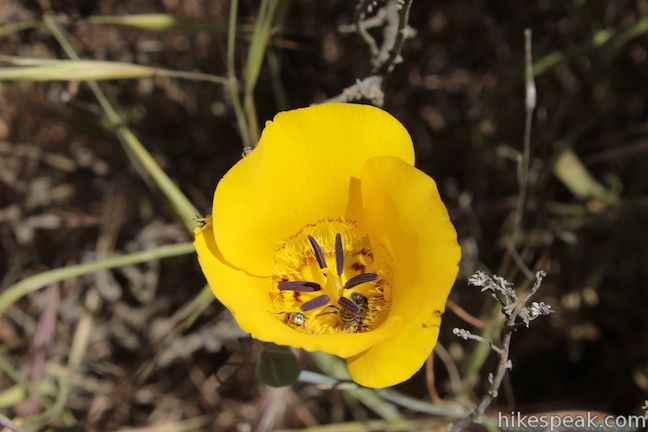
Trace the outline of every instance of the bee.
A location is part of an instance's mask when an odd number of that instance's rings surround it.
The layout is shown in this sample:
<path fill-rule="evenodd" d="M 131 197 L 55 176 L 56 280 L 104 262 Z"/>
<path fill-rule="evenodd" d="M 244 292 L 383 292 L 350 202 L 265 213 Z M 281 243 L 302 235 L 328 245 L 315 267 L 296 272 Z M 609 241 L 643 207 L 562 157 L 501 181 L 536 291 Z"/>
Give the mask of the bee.
<path fill-rule="evenodd" d="M 284 323 L 289 324 L 300 327 L 304 325 L 306 321 L 306 317 L 303 313 L 299 312 L 270 312 L 273 314 L 279 315 L 283 315 L 283 319 Z"/>
<path fill-rule="evenodd" d="M 345 324 L 349 326 L 354 325 L 361 325 L 368 305 L 368 298 L 359 292 L 352 292 L 349 299 L 343 296 L 337 301 L 340 306 L 339 313 L 340 320 Z"/>
<path fill-rule="evenodd" d="M 291 323 L 297 326 L 301 326 L 305 324 L 306 320 L 306 319 L 305 315 L 300 312 L 290 312 L 286 313 L 284 318 L 286 322 Z"/>

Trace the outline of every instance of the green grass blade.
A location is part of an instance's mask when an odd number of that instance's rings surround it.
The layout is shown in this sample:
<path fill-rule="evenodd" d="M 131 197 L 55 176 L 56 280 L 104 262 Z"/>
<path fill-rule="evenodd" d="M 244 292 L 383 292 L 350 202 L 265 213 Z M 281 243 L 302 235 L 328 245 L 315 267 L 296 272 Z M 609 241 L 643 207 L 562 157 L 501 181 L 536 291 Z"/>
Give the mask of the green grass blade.
<path fill-rule="evenodd" d="M 40 25 L 40 21 L 36 20 L 26 20 L 15 23 L 7 24 L 0 26 L 0 38 L 10 35 L 17 32 L 34 28 Z"/>
<path fill-rule="evenodd" d="M 624 44 L 634 39 L 643 35 L 648 32 L 648 17 L 643 17 L 631 26 L 627 27 L 619 34 L 614 38 L 614 43 Z"/>
<path fill-rule="evenodd" d="M 256 85 L 265 56 L 265 52 L 270 38 L 270 31 L 279 0 L 263 0 L 260 7 L 259 15 L 255 24 L 247 59 L 244 87 L 245 93 L 251 93 Z"/>
<path fill-rule="evenodd" d="M 355 388 L 347 390 L 348 394 L 376 413 L 386 420 L 391 421 L 399 420 L 403 418 L 399 411 L 390 403 L 385 401 L 372 390 L 365 388 Z M 329 354 L 321 352 L 313 352 L 309 355 L 316 365 L 327 375 L 335 379 L 342 381 L 350 381 L 350 377 L 345 362 L 339 358 Z"/>
<path fill-rule="evenodd" d="M 624 28 L 609 28 L 603 29 L 595 33 L 591 38 L 568 50 L 555 52 L 541 58 L 534 62 L 533 67 L 533 72 L 536 77 L 558 65 L 570 61 L 579 56 L 587 54 L 610 43 L 622 45 L 648 32 L 648 17 L 643 17 L 633 24 Z"/>
<path fill-rule="evenodd" d="M 93 80 L 97 81 L 106 80 L 128 79 L 150 77 L 154 75 L 153 71 L 145 67 L 114 62 L 88 61 L 81 61 L 77 62 L 72 61 L 68 62 L 58 62 L 50 64 L 41 65 L 0 68 L 0 81 L 10 81 L 14 80 L 33 81 L 80 81 Z"/>
<path fill-rule="evenodd" d="M 71 389 L 68 372 L 66 374 L 59 376 L 57 382 L 57 391 L 53 405 L 44 412 L 35 416 L 27 418 L 23 427 L 25 432 L 30 432 L 38 430 L 45 425 L 51 420 L 59 415 L 65 407 L 66 402 Z"/>
<path fill-rule="evenodd" d="M 193 244 L 188 242 L 171 245 L 163 246 L 157 248 L 124 255 L 90 263 L 70 266 L 56 269 L 48 271 L 31 276 L 8 288 L 0 295 L 0 316 L 10 306 L 23 297 L 46 286 L 56 282 L 93 273 L 102 270 L 123 267 L 158 259 L 189 254 L 194 252 Z"/>
<path fill-rule="evenodd" d="M 227 67 L 229 83 L 230 95 L 237 120 L 237 124 L 241 138 L 243 142 L 243 150 L 244 154 L 252 150 L 252 146 L 250 138 L 247 119 L 242 107 L 239 95 L 238 81 L 236 74 L 235 59 L 236 33 L 238 10 L 238 0 L 232 0 L 230 3 L 230 8 L 228 28 L 227 47 Z"/>
<path fill-rule="evenodd" d="M 174 314 L 174 318 L 177 322 L 181 322 L 181 326 L 183 330 L 187 330 L 196 320 L 215 300 L 215 298 L 209 285 L 205 285 L 197 295 Z"/>
<path fill-rule="evenodd" d="M 7 62 L 18 67 L 0 68 L 0 81 L 20 80 L 33 81 L 96 81 L 141 78 L 148 78 L 160 76 L 203 81 L 208 81 L 223 85 L 229 84 L 226 78 L 208 74 L 172 70 L 138 65 L 122 62 L 117 62 L 93 60 L 61 60 L 26 58 L 0 56 L 0 61 Z"/>
<path fill-rule="evenodd" d="M 116 126 L 116 132 L 130 157 L 137 162 L 137 167 L 145 178 L 151 179 L 165 196 L 186 227 L 190 233 L 196 225 L 194 218 L 199 214 L 197 210 L 189 200 L 160 167 L 136 136 L 123 124 L 121 117 L 114 108 L 98 84 L 94 81 L 87 82 L 109 120 Z M 68 56 L 74 60 L 81 60 L 74 50 L 57 22 L 53 17 L 45 16 L 44 20 L 47 27 L 65 51 Z"/>
<path fill-rule="evenodd" d="M 175 184 L 160 167 L 155 160 L 129 128 L 122 125 L 118 125 L 116 131 L 118 136 L 140 168 L 154 183 L 166 197 L 174 210 L 178 215 L 189 232 L 192 232 L 196 224 L 195 219 L 199 212 Z M 101 105 L 106 110 L 105 105 L 109 103 L 106 99 Z"/>
<path fill-rule="evenodd" d="M 194 32 L 205 32 L 217 34 L 226 34 L 228 29 L 228 25 L 225 21 L 212 18 L 198 18 L 181 16 L 169 14 L 133 14 L 135 15 L 111 16 L 95 16 L 88 18 L 89 23 L 99 24 L 122 25 L 152 31 L 164 32 L 171 31 Z M 240 30 L 249 33 L 251 30 L 250 26 L 241 26 Z"/>
<path fill-rule="evenodd" d="M 269 42 L 271 29 L 278 3 L 278 0 L 263 0 L 260 7 L 259 12 L 252 36 L 247 58 L 246 69 L 244 80 L 244 104 L 249 127 L 249 132 L 252 145 L 254 146 L 259 138 L 259 128 L 255 104 L 253 94 L 264 60 L 267 47 Z"/>

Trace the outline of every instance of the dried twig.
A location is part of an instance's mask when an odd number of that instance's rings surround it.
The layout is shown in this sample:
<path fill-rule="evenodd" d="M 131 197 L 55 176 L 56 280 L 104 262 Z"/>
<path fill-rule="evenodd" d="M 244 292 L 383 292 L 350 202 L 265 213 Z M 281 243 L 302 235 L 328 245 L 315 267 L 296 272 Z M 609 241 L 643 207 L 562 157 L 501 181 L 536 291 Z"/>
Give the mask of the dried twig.
<path fill-rule="evenodd" d="M 360 0 L 356 8 L 355 23 L 355 29 L 367 44 L 369 46 L 372 57 L 377 57 L 380 52 L 379 48 L 375 40 L 367 31 L 366 16 L 367 12 L 371 13 L 371 10 L 374 6 L 376 0 Z M 380 24 L 384 24 L 384 17 L 383 20 Z M 384 12 L 384 9 L 380 10 Z"/>
<path fill-rule="evenodd" d="M 498 347 L 491 342 L 478 335 L 473 334 L 467 330 L 458 328 L 454 328 L 452 333 L 456 336 L 461 338 L 465 340 L 474 340 L 483 343 L 491 348 L 495 352 L 499 355 L 503 355 L 503 351 Z"/>
<path fill-rule="evenodd" d="M 369 29 L 379 27 L 385 24 L 386 18 L 386 13 L 384 8 L 380 8 L 373 17 L 366 17 L 366 15 L 361 18 L 361 25 L 365 31 Z M 357 9 L 356 17 L 353 24 L 347 25 L 340 25 L 337 30 L 341 33 L 352 33 L 358 31 L 358 18 L 362 16 L 358 13 L 360 10 L 360 2 Z"/>
<path fill-rule="evenodd" d="M 386 8 L 387 24 L 384 31 L 384 40 L 379 53 L 372 61 L 373 68 L 371 73 L 378 74 L 384 74 L 390 72 L 396 64 L 402 62 L 401 53 L 405 41 L 408 37 L 413 36 L 414 32 L 408 25 L 409 14 L 413 0 L 394 0 L 387 3 Z"/>
<path fill-rule="evenodd" d="M 525 42 L 525 120 L 523 144 L 523 153 L 518 164 L 518 179 L 520 190 L 516 207 L 512 242 L 516 242 L 522 227 L 523 215 L 526 201 L 529 177 L 531 134 L 533 115 L 536 105 L 537 94 L 536 89 L 533 72 L 533 66 L 531 48 L 532 34 L 531 29 L 526 28 L 524 32 Z"/>
<path fill-rule="evenodd" d="M 346 88 L 338 95 L 326 101 L 327 103 L 340 102 L 347 102 L 364 99 L 369 101 L 378 106 L 382 106 L 384 102 L 384 95 L 382 88 L 383 76 L 369 76 L 369 77 L 359 80 L 353 85 Z"/>
<path fill-rule="evenodd" d="M 446 369 L 450 383 L 450 391 L 455 394 L 459 392 L 462 386 L 462 382 L 460 374 L 456 364 L 450 354 L 441 343 L 437 342 L 437 343 L 434 349 L 434 352 L 439 358 L 444 365 Z"/>
<path fill-rule="evenodd" d="M 415 32 L 408 24 L 412 0 L 387 0 L 385 6 L 377 10 L 373 16 L 367 17 L 373 12 L 377 4 L 376 0 L 360 0 L 355 17 L 355 23 L 353 27 L 368 45 L 372 56 L 370 73 L 366 77 L 356 80 L 355 84 L 346 88 L 338 95 L 325 102 L 349 102 L 363 99 L 368 100 L 378 106 L 382 106 L 384 102 L 384 94 L 382 90 L 382 85 L 385 77 L 396 65 L 402 61 L 401 52 L 406 39 L 413 36 Z M 383 37 L 380 47 L 372 36 L 367 32 L 367 28 L 379 26 L 383 25 Z"/>
<path fill-rule="evenodd" d="M 540 287 L 542 281 L 546 274 L 542 271 L 538 271 L 535 276 L 536 280 L 528 295 L 520 300 L 515 291 L 511 288 L 511 284 L 499 276 L 489 276 L 482 272 L 478 272 L 469 278 L 469 284 L 480 287 L 482 292 L 487 291 L 499 302 L 506 317 L 506 321 L 502 343 L 499 347 L 488 341 L 463 329 L 453 329 L 454 334 L 466 340 L 471 339 L 487 344 L 499 357 L 499 361 L 495 374 L 489 374 L 490 385 L 488 391 L 479 404 L 471 413 L 449 428 L 450 432 L 460 431 L 480 417 L 496 397 L 507 370 L 512 368 L 512 363 L 509 358 L 510 344 L 513 332 L 521 325 L 529 326 L 530 322 L 538 317 L 552 313 L 551 307 L 541 302 L 528 303 Z"/>
<path fill-rule="evenodd" d="M 537 94 L 534 78 L 531 47 L 532 33 L 527 27 L 524 32 L 525 64 L 524 78 L 525 82 L 525 120 L 522 152 L 512 149 L 506 153 L 512 153 L 513 158 L 517 163 L 517 177 L 519 188 L 519 192 L 514 213 L 510 238 L 506 245 L 507 254 L 502 263 L 500 269 L 507 268 L 511 258 L 527 278 L 532 278 L 533 274 L 518 251 L 517 247 L 522 229 L 528 192 L 531 151 L 531 133 L 534 111 L 536 106 Z"/>
<path fill-rule="evenodd" d="M 488 323 L 476 317 L 468 312 L 452 300 L 448 299 L 446 303 L 447 308 L 451 310 L 457 316 L 464 321 L 478 329 L 485 329 L 488 325 Z"/>
<path fill-rule="evenodd" d="M 425 374 L 427 390 L 431 400 L 432 404 L 438 404 L 442 402 L 442 400 L 437 391 L 435 385 L 434 360 L 434 352 L 428 356 L 425 362 Z"/>

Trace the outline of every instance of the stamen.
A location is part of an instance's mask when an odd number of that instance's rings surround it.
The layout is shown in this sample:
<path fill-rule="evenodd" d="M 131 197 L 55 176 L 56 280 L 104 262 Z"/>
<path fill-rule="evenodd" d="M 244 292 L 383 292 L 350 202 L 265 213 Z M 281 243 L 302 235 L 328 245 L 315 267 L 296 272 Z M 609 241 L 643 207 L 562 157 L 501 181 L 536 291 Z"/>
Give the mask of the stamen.
<path fill-rule="evenodd" d="M 375 273 L 364 273 L 359 275 L 355 276 L 350 279 L 345 283 L 344 287 L 348 289 L 356 286 L 360 284 L 376 280 L 379 276 Z"/>
<path fill-rule="evenodd" d="M 335 242 L 336 264 L 336 268 L 338 276 L 341 276 L 344 268 L 344 253 L 341 234 L 337 232 Z"/>
<path fill-rule="evenodd" d="M 334 305 L 333 304 L 329 304 L 319 313 L 315 316 L 323 316 L 327 315 L 336 314 L 338 313 L 338 308 Z M 328 312 L 327 311 L 332 308 L 332 310 Z"/>
<path fill-rule="evenodd" d="M 326 335 L 360 333 L 372 331 L 379 327 L 389 316 L 393 296 L 392 281 L 394 270 L 394 261 L 385 245 L 372 241 L 369 235 L 361 229 L 359 223 L 342 218 L 318 220 L 305 226 L 298 232 L 292 233 L 274 252 L 274 268 L 270 286 L 269 298 L 272 307 L 269 311 L 281 324 L 305 335 Z"/>
<path fill-rule="evenodd" d="M 330 299 L 329 295 L 322 295 L 308 301 L 301 305 L 300 309 L 305 312 L 313 310 L 323 306 L 329 303 Z"/>
<path fill-rule="evenodd" d="M 327 265 L 325 259 L 324 254 L 320 246 L 312 235 L 308 235 L 309 240 L 312 246 L 315 253 L 316 258 L 321 269 L 327 268 Z"/>
<path fill-rule="evenodd" d="M 346 297 L 342 297 L 338 299 L 338 302 L 341 306 L 354 314 L 359 314 L 357 313 L 361 312 L 361 308 L 352 301 Z"/>
<path fill-rule="evenodd" d="M 278 283 L 279 290 L 288 290 L 306 292 L 313 292 L 321 290 L 321 286 L 315 282 L 299 281 L 286 281 Z"/>

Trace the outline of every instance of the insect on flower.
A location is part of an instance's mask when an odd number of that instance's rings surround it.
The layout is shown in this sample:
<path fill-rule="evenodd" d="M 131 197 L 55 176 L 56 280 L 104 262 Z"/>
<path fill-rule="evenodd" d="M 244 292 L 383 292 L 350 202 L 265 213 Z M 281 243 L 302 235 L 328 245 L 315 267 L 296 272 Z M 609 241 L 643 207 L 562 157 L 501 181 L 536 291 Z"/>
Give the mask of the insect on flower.
<path fill-rule="evenodd" d="M 340 317 L 343 322 L 347 324 L 357 323 L 361 323 L 368 303 L 367 297 L 358 292 L 353 292 L 350 297 L 350 300 L 345 297 L 341 297 L 338 301 L 341 307 L 340 310 Z"/>
<path fill-rule="evenodd" d="M 271 312 L 274 314 L 283 315 L 283 320 L 286 324 L 290 324 L 298 326 L 304 325 L 306 321 L 305 315 L 299 312 L 287 312 Z"/>
<path fill-rule="evenodd" d="M 298 312 L 291 312 L 285 314 L 285 318 L 287 322 L 290 322 L 298 326 L 304 325 L 306 321 L 305 317 L 302 313 Z"/>

